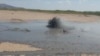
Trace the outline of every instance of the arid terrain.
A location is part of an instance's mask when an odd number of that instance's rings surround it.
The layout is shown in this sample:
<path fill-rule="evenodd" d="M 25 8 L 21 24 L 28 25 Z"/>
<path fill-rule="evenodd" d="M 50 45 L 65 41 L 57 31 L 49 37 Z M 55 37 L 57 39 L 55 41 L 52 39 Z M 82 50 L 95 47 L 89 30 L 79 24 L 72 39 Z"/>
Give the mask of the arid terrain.
<path fill-rule="evenodd" d="M 4 10 L 0 10 L 0 21 L 15 21 L 13 20 L 20 21 L 26 21 L 39 20 L 48 20 L 52 18 L 53 17 L 58 17 L 62 19 L 69 20 L 67 21 L 72 21 L 85 22 L 91 22 L 100 20 L 100 16 L 90 15 L 74 14 L 61 14 L 47 13 L 39 12 L 25 11 L 16 11 Z"/>
<path fill-rule="evenodd" d="M 29 46 L 29 45 L 22 44 L 14 43 L 6 42 L 2 42 L 4 43 L 0 43 L 0 52 L 9 51 L 33 51 L 42 50 L 42 49 Z"/>

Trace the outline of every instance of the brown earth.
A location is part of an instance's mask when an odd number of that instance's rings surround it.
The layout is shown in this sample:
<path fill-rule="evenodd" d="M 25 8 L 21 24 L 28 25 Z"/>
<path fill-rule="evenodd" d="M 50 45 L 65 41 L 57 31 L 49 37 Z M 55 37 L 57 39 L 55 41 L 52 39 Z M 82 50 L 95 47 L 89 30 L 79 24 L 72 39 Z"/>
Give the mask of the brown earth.
<path fill-rule="evenodd" d="M 38 20 L 48 20 L 53 17 L 55 17 L 55 16 L 60 18 L 63 19 L 70 21 L 74 21 L 77 22 L 75 21 L 82 22 L 90 22 L 99 21 L 100 16 L 90 15 L 74 14 L 60 14 L 48 13 L 38 12 L 24 11 L 14 11 L 4 10 L 0 10 L 0 21 L 25 21 Z"/>
<path fill-rule="evenodd" d="M 34 51 L 43 50 L 40 48 L 31 47 L 30 45 L 21 44 L 15 43 L 6 42 L 3 42 L 1 43 L 0 44 L 0 52 L 9 51 Z"/>

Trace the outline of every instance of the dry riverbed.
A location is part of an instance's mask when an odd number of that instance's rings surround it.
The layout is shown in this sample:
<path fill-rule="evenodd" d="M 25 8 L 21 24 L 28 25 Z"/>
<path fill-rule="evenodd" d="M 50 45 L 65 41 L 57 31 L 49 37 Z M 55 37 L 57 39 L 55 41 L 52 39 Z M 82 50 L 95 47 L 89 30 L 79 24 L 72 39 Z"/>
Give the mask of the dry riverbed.
<path fill-rule="evenodd" d="M 100 16 L 90 15 L 74 14 L 60 14 L 48 13 L 38 12 L 24 11 L 14 11 L 4 10 L 0 10 L 0 21 L 20 21 L 18 22 L 22 21 L 21 22 L 27 21 L 40 20 L 48 20 L 53 17 L 55 17 L 55 16 L 65 20 L 71 21 L 84 22 L 91 22 L 98 21 L 99 20 L 100 22 Z"/>

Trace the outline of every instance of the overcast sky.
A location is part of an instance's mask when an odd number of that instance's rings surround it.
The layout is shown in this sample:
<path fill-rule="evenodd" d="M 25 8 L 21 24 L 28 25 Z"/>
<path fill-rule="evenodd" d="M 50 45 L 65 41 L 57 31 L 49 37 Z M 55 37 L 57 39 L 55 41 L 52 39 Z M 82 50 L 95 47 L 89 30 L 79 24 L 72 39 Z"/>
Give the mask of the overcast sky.
<path fill-rule="evenodd" d="M 15 6 L 27 8 L 34 9 L 39 9 L 52 10 L 72 10 L 85 11 L 100 11 L 100 0 L 0 0 L 0 3 L 3 3 Z"/>

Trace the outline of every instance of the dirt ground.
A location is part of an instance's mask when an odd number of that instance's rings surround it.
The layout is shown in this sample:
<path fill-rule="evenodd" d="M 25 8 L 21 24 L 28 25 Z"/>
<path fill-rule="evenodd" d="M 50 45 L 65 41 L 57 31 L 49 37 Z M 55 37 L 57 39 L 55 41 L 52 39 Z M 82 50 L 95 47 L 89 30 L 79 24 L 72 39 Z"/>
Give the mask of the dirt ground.
<path fill-rule="evenodd" d="M 67 21 L 72 21 L 85 22 L 89 22 L 98 21 L 100 17 L 100 16 L 91 15 L 87 15 L 75 14 L 58 14 L 48 13 L 38 12 L 24 11 L 12 11 L 4 10 L 0 10 L 0 21 L 25 21 L 38 20 L 47 20 L 53 17 L 58 17 L 62 19 L 69 20 Z"/>
<path fill-rule="evenodd" d="M 14 43 L 7 42 L 3 42 L 1 43 L 0 44 L 0 52 L 9 51 L 32 51 L 43 50 L 39 48 L 32 47 L 29 45 L 22 44 Z"/>

